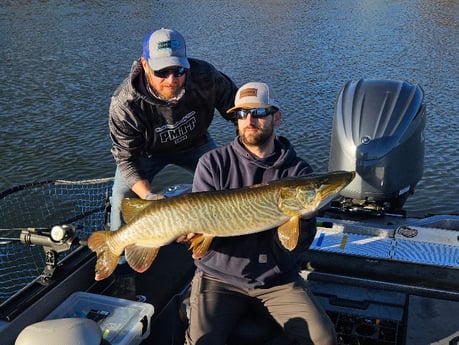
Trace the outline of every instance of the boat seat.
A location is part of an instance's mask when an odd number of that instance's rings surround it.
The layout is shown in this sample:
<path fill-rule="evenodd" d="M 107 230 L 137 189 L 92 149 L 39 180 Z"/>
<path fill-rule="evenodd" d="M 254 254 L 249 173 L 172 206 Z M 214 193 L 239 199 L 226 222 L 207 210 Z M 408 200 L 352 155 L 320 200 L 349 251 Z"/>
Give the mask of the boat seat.
<path fill-rule="evenodd" d="M 15 345 L 102 345 L 107 343 L 102 340 L 102 331 L 95 321 L 83 318 L 65 318 L 63 319 L 46 320 L 32 324 L 24 328 L 20 333 L 15 342 Z"/>

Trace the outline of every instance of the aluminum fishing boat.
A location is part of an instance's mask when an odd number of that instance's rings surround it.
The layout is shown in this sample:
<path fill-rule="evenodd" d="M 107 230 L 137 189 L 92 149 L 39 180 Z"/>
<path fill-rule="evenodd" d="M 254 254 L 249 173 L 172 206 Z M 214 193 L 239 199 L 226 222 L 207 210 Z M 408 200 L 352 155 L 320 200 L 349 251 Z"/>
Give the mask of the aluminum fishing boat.
<path fill-rule="evenodd" d="M 341 192 L 340 196 L 317 215 L 317 235 L 301 261 L 301 275 L 334 322 L 340 345 L 386 345 L 459 344 L 459 219 L 459 215 L 443 214 L 409 217 L 402 208 L 423 175 L 425 110 L 424 95 L 421 86 L 404 81 L 363 79 L 346 83 L 338 94 L 334 113 L 328 171 L 341 170 L 356 171 L 356 179 Z M 164 247 L 148 271 L 136 276 L 137 294 L 145 296 L 146 300 L 127 300 L 113 296 L 114 277 L 98 282 L 94 280 L 95 255 L 85 245 L 90 233 L 107 227 L 112 178 L 86 181 L 49 181 L 19 186 L 0 193 L 0 340 L 4 345 L 143 344 L 183 344 L 187 320 L 187 298 L 194 267 L 190 252 L 185 245 L 174 243 Z M 265 344 L 283 330 L 266 317 L 253 312 L 247 314 L 227 344 Z M 163 190 L 167 197 L 190 191 L 190 185 L 178 184 Z"/>

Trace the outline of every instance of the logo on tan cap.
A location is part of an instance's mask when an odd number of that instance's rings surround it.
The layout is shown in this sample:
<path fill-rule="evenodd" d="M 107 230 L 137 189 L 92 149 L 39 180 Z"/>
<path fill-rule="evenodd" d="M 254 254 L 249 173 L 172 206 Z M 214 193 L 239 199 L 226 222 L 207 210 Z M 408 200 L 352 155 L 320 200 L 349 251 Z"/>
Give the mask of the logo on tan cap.
<path fill-rule="evenodd" d="M 241 91 L 239 97 L 241 99 L 245 97 L 257 97 L 258 88 L 247 88 L 242 90 Z"/>

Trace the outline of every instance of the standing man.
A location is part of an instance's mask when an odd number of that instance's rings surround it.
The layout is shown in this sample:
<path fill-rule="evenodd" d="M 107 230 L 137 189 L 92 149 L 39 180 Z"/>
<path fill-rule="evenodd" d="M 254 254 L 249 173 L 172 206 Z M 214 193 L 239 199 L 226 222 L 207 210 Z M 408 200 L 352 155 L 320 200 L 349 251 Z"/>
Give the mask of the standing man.
<path fill-rule="evenodd" d="M 279 241 L 276 229 L 253 234 L 234 237 L 214 238 L 208 252 L 200 259 L 195 261 L 197 268 L 192 284 L 190 299 L 190 322 L 186 337 L 187 345 L 224 345 L 241 318 L 254 303 L 269 313 L 285 332 L 272 344 L 312 344 L 331 345 L 337 342 L 333 324 L 310 291 L 306 289 L 300 276 L 298 262 L 302 251 L 309 247 L 316 232 L 315 219 L 301 219 L 301 232 L 298 246 L 291 252 L 285 249 Z M 200 159 L 194 176 L 193 192 L 239 188 L 293 176 L 305 175 L 312 172 L 310 165 L 297 156 L 290 142 L 284 137 L 276 136 L 274 129 L 280 125 L 282 115 L 280 109 L 269 88 L 265 83 L 252 82 L 244 85 L 238 90 L 235 99 L 235 106 L 227 111 L 237 119 L 238 136 L 229 144 L 206 153 Z M 179 237 L 178 242 L 191 239 L 195 234 Z"/>
<path fill-rule="evenodd" d="M 111 231 L 119 228 L 122 222 L 120 212 L 121 200 L 125 197 L 138 197 L 144 199 L 154 199 L 158 197 L 151 192 L 151 179 L 168 164 L 174 164 L 193 172 L 198 159 L 203 153 L 216 146 L 208 132 L 216 108 L 227 120 L 226 110 L 232 106 L 237 88 L 231 79 L 208 63 L 197 59 L 187 58 L 185 41 L 181 34 L 176 31 L 162 28 L 146 36 L 143 47 L 143 55 L 133 63 L 130 74 L 117 89 L 112 96 L 109 115 L 109 125 L 112 142 L 112 152 L 117 165 L 113 190 L 111 214 Z"/>
<path fill-rule="evenodd" d="M 155 200 L 163 196 L 151 193 L 151 182 L 155 175 L 169 164 L 177 165 L 193 173 L 199 157 L 205 152 L 217 146 L 207 131 L 214 117 L 215 108 L 224 117 L 229 120 L 226 110 L 232 106 L 237 88 L 231 79 L 207 62 L 187 57 L 185 41 L 182 35 L 176 31 L 162 28 L 147 35 L 143 44 L 143 55 L 134 62 L 129 75 L 116 90 L 112 96 L 109 113 L 109 126 L 112 143 L 112 151 L 117 167 L 115 174 L 111 203 L 110 230 L 116 230 L 123 224 L 120 208 L 122 199 L 126 197 L 138 197 L 142 199 Z"/>

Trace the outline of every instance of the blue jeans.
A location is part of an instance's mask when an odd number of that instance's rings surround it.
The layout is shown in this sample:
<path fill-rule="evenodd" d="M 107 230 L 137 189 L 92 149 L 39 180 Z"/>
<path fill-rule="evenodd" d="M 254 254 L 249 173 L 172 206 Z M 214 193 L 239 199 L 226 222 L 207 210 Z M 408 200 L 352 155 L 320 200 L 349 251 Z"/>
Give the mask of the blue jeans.
<path fill-rule="evenodd" d="M 184 153 L 174 154 L 168 157 L 163 157 L 159 158 L 155 157 L 141 157 L 139 160 L 141 168 L 145 173 L 148 180 L 151 182 L 156 175 L 164 168 L 168 165 L 172 164 L 183 168 L 193 173 L 194 173 L 199 158 L 206 152 L 217 147 L 213 139 L 208 135 L 208 142 L 192 150 L 187 151 Z M 117 167 L 115 174 L 114 182 L 112 192 L 111 203 L 110 230 L 117 230 L 123 223 L 121 212 L 121 202 L 123 198 L 130 197 L 138 197 L 125 182 L 125 181 Z"/>

